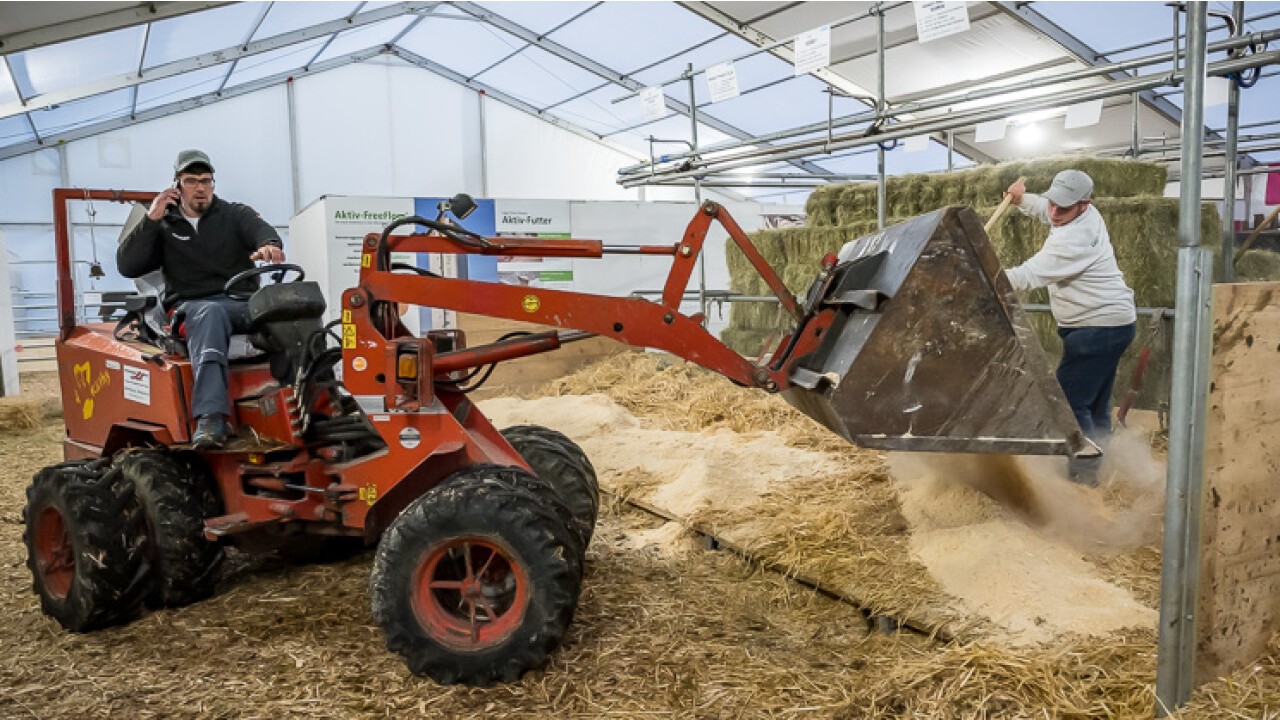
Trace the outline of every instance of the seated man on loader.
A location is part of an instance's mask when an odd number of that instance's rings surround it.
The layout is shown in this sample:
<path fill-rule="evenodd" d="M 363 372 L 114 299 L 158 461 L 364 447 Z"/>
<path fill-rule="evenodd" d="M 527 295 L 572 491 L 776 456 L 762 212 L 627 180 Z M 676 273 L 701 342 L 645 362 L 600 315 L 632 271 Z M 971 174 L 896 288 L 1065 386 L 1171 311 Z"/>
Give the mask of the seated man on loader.
<path fill-rule="evenodd" d="M 278 264 L 285 259 L 279 234 L 249 206 L 220 199 L 213 193 L 214 169 L 207 155 L 199 150 L 180 151 L 174 166 L 175 184 L 156 195 L 145 218 L 122 240 L 117 252 L 117 267 L 124 277 L 137 278 L 160 268 L 166 284 L 164 307 L 175 307 L 185 315 L 186 340 L 194 374 L 192 413 L 198 420 L 192 443 L 198 449 L 220 447 L 227 437 L 230 408 L 227 373 L 227 354 L 231 334 L 249 331 L 248 302 L 231 299 L 224 294 L 225 283 L 238 273 L 252 268 L 257 260 Z"/>
<path fill-rule="evenodd" d="M 1088 175 L 1077 170 L 1060 171 L 1042 196 L 1027 192 L 1021 179 L 1009 187 L 1012 204 L 1019 206 L 1024 213 L 1052 226 L 1042 249 L 1024 263 L 1005 272 L 1015 291 L 1047 287 L 1051 309 L 1064 348 L 1056 375 L 1083 433 L 1102 447 L 1111 431 L 1111 397 L 1118 363 L 1135 336 L 1136 311 L 1133 291 L 1128 287 L 1117 264 L 1104 219 L 1092 204 L 1093 181 Z M 1069 464 L 1070 480 L 1096 486 L 1099 458 L 1072 458 Z"/>

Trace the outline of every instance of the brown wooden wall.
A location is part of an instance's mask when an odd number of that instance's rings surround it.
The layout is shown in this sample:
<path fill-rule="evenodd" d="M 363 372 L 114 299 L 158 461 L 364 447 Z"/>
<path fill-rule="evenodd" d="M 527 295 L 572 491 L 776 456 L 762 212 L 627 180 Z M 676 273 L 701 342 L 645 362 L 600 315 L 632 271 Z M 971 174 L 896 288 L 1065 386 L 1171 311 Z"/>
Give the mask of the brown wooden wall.
<path fill-rule="evenodd" d="M 1259 659 L 1273 633 L 1280 631 L 1280 283 L 1215 284 L 1213 289 L 1214 343 L 1206 436 L 1201 568 L 1197 622 L 1196 683 L 1214 679 Z"/>

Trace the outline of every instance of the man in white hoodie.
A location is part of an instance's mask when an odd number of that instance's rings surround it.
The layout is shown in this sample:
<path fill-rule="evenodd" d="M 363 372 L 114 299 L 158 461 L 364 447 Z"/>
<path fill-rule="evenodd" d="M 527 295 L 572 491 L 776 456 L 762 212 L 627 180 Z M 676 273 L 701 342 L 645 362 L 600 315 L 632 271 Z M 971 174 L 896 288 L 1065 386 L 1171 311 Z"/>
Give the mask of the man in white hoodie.
<path fill-rule="evenodd" d="M 1063 345 L 1063 355 L 1056 375 L 1083 433 L 1101 445 L 1111 432 L 1111 396 L 1119 360 L 1134 338 L 1136 322 L 1134 296 L 1119 270 L 1104 220 L 1091 201 L 1093 183 L 1090 177 L 1077 169 L 1059 172 L 1043 196 L 1027 192 L 1021 180 L 1008 187 L 1012 204 L 1019 206 L 1023 213 L 1053 226 L 1043 246 L 1032 258 L 1005 273 L 1016 291 L 1047 287 L 1051 308 Z M 1068 466 L 1072 481 L 1096 485 L 1098 460 L 1072 459 Z"/>

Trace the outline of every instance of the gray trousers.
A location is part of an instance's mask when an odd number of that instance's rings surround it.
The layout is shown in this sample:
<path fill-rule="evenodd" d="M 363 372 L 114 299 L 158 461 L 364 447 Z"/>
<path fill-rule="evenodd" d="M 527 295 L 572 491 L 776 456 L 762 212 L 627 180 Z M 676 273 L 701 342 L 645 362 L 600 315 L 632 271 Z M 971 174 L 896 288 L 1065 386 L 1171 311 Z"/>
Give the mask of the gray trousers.
<path fill-rule="evenodd" d="M 249 332 L 250 320 L 247 302 L 234 300 L 222 295 L 183 302 L 180 307 L 185 314 L 186 338 L 188 353 L 192 363 L 194 379 L 193 383 L 192 414 L 197 417 L 218 414 L 230 416 L 231 408 L 228 387 L 228 348 L 231 335 Z"/>

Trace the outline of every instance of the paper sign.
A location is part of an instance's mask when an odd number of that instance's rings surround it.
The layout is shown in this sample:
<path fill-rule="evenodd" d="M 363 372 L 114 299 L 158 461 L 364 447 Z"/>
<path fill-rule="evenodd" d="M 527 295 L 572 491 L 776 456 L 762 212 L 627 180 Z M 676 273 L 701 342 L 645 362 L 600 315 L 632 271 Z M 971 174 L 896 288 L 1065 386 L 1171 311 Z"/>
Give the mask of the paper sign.
<path fill-rule="evenodd" d="M 123 374 L 123 399 L 150 406 L 151 390 L 149 369 L 133 367 L 125 365 L 122 370 Z"/>
<path fill-rule="evenodd" d="M 1067 110 L 1064 125 L 1064 129 L 1071 129 L 1091 126 L 1100 122 L 1103 106 L 1103 100 L 1099 99 L 1069 106 Z"/>
<path fill-rule="evenodd" d="M 796 36 L 794 43 L 794 65 L 795 75 L 798 76 L 828 67 L 830 63 L 830 26 L 823 26 Z"/>
<path fill-rule="evenodd" d="M 717 102 L 730 99 L 738 96 L 739 92 L 735 69 L 732 63 L 728 62 L 707 67 L 706 74 L 711 102 Z"/>
<path fill-rule="evenodd" d="M 1229 98 L 1229 92 L 1231 80 L 1221 77 L 1207 77 L 1204 87 L 1204 107 L 1210 107 L 1227 104 Z"/>
<path fill-rule="evenodd" d="M 950 35 L 967 31 L 970 26 L 966 2 L 947 2 L 935 1 L 933 2 L 913 2 L 915 13 L 918 39 L 920 43 L 930 42 Z"/>
<path fill-rule="evenodd" d="M 639 95 L 642 100 L 645 118 L 651 120 L 662 118 L 665 114 L 665 97 L 661 87 L 644 87 L 639 91 Z"/>
<path fill-rule="evenodd" d="M 1002 118 L 978 124 L 975 131 L 975 142 L 988 142 L 999 141 L 1005 137 L 1007 124 L 1007 119 Z"/>
<path fill-rule="evenodd" d="M 906 138 L 904 142 L 904 148 L 906 153 L 915 153 L 924 151 L 928 149 L 930 142 L 930 137 L 927 135 L 919 135 Z"/>

